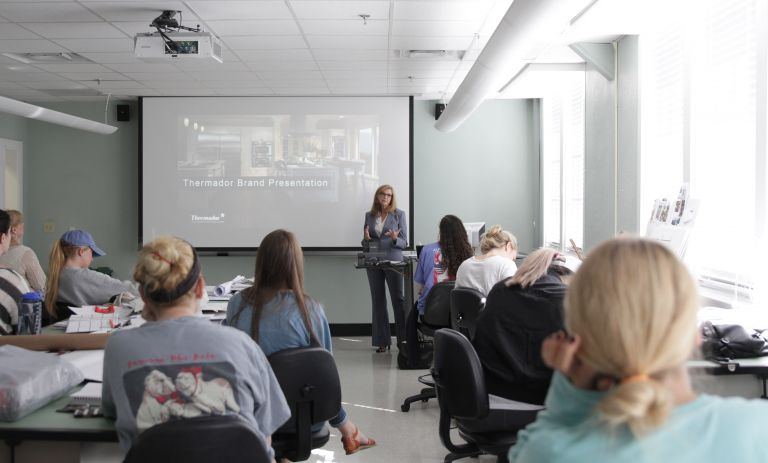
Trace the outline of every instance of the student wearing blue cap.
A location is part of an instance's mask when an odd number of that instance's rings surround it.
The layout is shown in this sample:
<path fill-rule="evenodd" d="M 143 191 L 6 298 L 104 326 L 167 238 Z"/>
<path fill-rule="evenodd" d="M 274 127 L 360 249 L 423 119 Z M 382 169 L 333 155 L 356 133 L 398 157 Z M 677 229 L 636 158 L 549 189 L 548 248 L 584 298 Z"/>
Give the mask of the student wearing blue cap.
<path fill-rule="evenodd" d="M 49 263 L 48 282 L 45 297 L 45 305 L 50 315 L 55 318 L 60 319 L 68 317 L 72 313 L 68 310 L 57 310 L 57 303 L 75 306 L 92 305 L 104 303 L 119 294 L 127 292 L 138 298 L 138 287 L 130 281 L 122 281 L 88 268 L 94 257 L 103 256 L 107 254 L 98 247 L 90 234 L 83 230 L 71 230 L 64 233 L 61 238 L 55 241 L 49 257 Z"/>

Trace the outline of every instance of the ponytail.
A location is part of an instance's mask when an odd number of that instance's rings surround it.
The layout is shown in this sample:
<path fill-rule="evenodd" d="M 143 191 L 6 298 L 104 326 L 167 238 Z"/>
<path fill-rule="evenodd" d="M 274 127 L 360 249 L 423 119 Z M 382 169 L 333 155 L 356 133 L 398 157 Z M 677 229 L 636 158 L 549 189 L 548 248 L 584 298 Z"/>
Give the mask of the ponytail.
<path fill-rule="evenodd" d="M 44 303 L 48 312 L 52 317 L 56 317 L 56 304 L 58 296 L 58 289 L 60 272 L 64 265 L 66 258 L 61 240 L 57 239 L 54 243 L 49 256 L 48 277 L 45 294 Z"/>
<path fill-rule="evenodd" d="M 545 275 L 552 264 L 557 254 L 556 250 L 549 248 L 540 248 L 530 253 L 524 260 L 514 275 L 504 284 L 508 287 L 516 284 L 523 288 L 528 287 Z"/>
<path fill-rule="evenodd" d="M 652 378 L 646 380 L 619 384 L 603 399 L 598 403 L 597 410 L 601 418 L 609 427 L 615 428 L 626 424 L 635 436 L 641 436 L 658 427 L 666 420 L 673 406 L 673 402 L 670 391 L 658 381 Z"/>

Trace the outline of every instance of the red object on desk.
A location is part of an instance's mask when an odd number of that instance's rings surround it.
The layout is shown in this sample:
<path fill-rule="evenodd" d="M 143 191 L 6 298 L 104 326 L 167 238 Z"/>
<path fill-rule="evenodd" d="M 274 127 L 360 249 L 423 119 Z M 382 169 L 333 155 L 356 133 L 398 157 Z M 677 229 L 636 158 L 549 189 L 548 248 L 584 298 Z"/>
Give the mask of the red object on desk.
<path fill-rule="evenodd" d="M 115 312 L 115 308 L 113 304 L 110 304 L 110 305 L 106 307 L 101 308 L 103 307 L 95 306 L 94 308 L 94 312 L 96 313 L 107 314 L 111 314 Z"/>

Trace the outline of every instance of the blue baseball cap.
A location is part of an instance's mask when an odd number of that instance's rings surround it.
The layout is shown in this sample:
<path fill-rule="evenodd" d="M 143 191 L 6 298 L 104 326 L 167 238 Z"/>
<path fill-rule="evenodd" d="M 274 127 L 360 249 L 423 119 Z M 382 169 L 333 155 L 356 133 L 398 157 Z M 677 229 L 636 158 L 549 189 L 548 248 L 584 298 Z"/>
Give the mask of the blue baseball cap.
<path fill-rule="evenodd" d="M 94 256 L 97 257 L 106 255 L 106 253 L 98 247 L 92 237 L 87 231 L 81 230 L 70 230 L 61 235 L 61 240 L 72 245 L 79 246 L 88 246 L 92 251 Z"/>

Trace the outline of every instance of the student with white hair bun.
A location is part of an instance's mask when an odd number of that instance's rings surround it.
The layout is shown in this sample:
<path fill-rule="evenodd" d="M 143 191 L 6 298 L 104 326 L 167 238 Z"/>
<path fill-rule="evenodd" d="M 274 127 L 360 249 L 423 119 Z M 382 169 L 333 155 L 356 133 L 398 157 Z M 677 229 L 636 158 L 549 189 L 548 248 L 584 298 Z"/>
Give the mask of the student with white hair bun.
<path fill-rule="evenodd" d="M 685 362 L 700 343 L 696 323 L 698 298 L 695 284 L 683 265 L 672 252 L 659 243 L 635 238 L 618 238 L 604 243 L 592 251 L 572 279 L 565 301 L 565 325 L 569 334 L 560 332 L 548 338 L 541 349 L 544 362 L 556 370 L 546 401 L 546 410 L 518 436 L 518 442 L 509 451 L 509 461 L 513 463 L 582 462 L 609 461 L 617 463 L 730 461 L 743 463 L 767 461 L 764 434 L 768 426 L 768 403 L 758 400 L 697 395 L 692 388 Z"/>
<path fill-rule="evenodd" d="M 515 262 L 518 247 L 516 237 L 508 231 L 502 229 L 501 225 L 495 225 L 482 236 L 480 244 L 481 255 L 471 257 L 462 262 L 458 269 L 456 276 L 456 287 L 473 288 L 485 295 L 489 293 L 492 287 L 498 282 L 514 275 L 517 269 Z"/>

